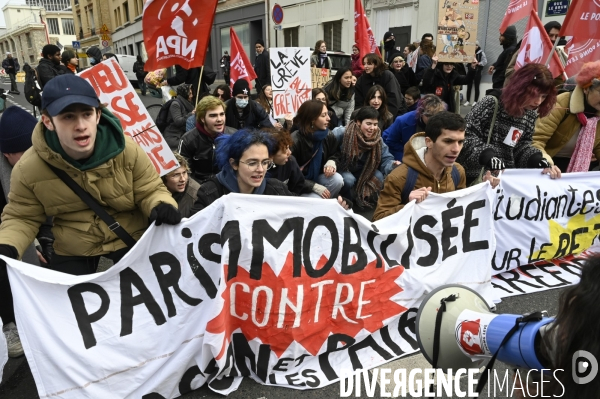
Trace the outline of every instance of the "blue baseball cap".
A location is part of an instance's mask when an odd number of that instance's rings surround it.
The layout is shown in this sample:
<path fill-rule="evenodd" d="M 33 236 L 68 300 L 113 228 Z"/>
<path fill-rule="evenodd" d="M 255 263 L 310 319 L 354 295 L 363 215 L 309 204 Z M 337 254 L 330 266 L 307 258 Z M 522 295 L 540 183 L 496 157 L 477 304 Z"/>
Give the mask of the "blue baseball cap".
<path fill-rule="evenodd" d="M 44 87 L 42 95 L 42 109 L 47 111 L 50 116 L 55 116 L 61 113 L 67 107 L 73 104 L 81 104 L 93 107 L 98 107 L 100 102 L 93 87 L 84 79 L 78 76 L 69 74 L 60 75 L 50 80 Z"/>

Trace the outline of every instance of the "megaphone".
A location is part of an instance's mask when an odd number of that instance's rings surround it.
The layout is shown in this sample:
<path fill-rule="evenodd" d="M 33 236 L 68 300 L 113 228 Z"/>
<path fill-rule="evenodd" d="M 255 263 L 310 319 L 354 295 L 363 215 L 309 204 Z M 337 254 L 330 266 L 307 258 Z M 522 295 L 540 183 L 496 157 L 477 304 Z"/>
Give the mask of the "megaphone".
<path fill-rule="evenodd" d="M 436 368 L 446 369 L 479 368 L 485 360 L 497 353 L 497 359 L 507 364 L 530 369 L 545 369 L 535 350 L 539 345 L 539 334 L 541 328 L 552 322 L 554 318 L 544 316 L 534 317 L 510 314 L 494 314 L 480 295 L 468 287 L 457 285 L 446 285 L 437 288 L 428 294 L 420 306 L 416 321 L 416 331 L 417 341 L 424 357 Z"/>

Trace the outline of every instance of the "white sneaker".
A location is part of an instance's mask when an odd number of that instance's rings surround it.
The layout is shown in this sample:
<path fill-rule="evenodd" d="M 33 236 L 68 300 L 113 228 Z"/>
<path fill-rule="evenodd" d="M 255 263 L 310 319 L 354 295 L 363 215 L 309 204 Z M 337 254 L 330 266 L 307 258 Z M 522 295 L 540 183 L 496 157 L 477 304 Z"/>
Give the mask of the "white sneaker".
<path fill-rule="evenodd" d="M 22 356 L 24 353 L 17 328 L 14 322 L 10 322 L 3 327 L 3 332 L 6 338 L 8 350 L 8 356 L 13 358 Z"/>
<path fill-rule="evenodd" d="M 467 106 L 471 105 L 470 104 L 469 101 L 467 101 L 462 105 Z"/>
<path fill-rule="evenodd" d="M 473 108 L 476 104 L 476 102 L 473 102 L 471 105 Z"/>

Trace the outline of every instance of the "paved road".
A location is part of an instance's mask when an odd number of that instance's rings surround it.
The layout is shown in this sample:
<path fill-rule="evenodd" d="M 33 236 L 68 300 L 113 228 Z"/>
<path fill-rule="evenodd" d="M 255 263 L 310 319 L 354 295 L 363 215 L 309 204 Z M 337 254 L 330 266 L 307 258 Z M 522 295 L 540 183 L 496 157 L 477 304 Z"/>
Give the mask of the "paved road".
<path fill-rule="evenodd" d="M 240 388 L 228 397 L 235 399 L 293 399 L 297 398 L 308 399 L 335 398 L 340 397 L 340 387 L 337 383 L 321 389 L 305 391 L 271 387 L 261 385 L 249 379 L 245 379 Z M 38 398 L 36 387 L 25 357 L 10 359 L 4 370 L 4 377 L 0 387 L 0 398 L 23 399 Z M 559 294 L 563 290 L 559 289 L 534 294 L 512 297 L 505 300 L 497 306 L 498 313 L 514 313 L 521 314 L 539 310 L 546 310 L 551 314 L 556 314 Z M 393 362 L 385 366 L 393 369 L 406 368 L 408 373 L 412 368 L 423 368 L 430 367 L 422 355 L 417 354 Z M 182 396 L 182 398 L 221 398 L 222 396 L 213 392 L 205 386 L 199 389 Z M 31 111 L 32 107 L 26 102 L 22 92 L 22 84 L 18 84 L 22 95 L 11 95 L 8 105 L 17 105 Z M 160 103 L 160 99 L 153 98 L 149 96 L 141 97 L 142 102 L 147 105 Z M 500 398 L 508 397 L 503 395 L 488 396 L 484 389 L 483 398 L 493 397 Z M 502 371 L 506 369 L 505 365 L 497 364 L 496 369 Z M 378 385 L 375 397 L 379 397 L 380 389 Z M 462 108 L 463 113 L 468 110 L 468 106 Z M 8 89 L 9 85 L 0 86 Z M 365 393 L 364 386 L 361 392 Z M 370 218 L 369 214 L 363 215 Z M 463 388 L 465 384 L 463 380 Z"/>

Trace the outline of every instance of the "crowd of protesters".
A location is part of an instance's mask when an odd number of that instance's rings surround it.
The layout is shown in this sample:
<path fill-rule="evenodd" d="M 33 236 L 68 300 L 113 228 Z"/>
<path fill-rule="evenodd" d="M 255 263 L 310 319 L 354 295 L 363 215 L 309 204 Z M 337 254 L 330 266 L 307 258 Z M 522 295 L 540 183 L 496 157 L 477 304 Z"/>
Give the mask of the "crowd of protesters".
<path fill-rule="evenodd" d="M 40 122 L 12 106 L 0 118 L 0 180 L 5 195 L 0 230 L 0 254 L 71 274 L 94 274 L 101 256 L 117 261 L 132 247 L 105 225 L 98 225 L 95 213 L 61 181 L 64 172 L 77 182 L 86 180 L 92 196 L 114 198 L 105 207 L 135 243 L 151 222 L 176 224 L 229 193 L 294 196 L 336 200 L 344 209 L 373 210 L 373 221 L 394 214 L 411 201 L 422 202 L 431 193 L 451 192 L 485 180 L 496 187 L 501 170 L 513 168 L 537 169 L 551 178 L 561 178 L 561 173 L 591 170 L 600 155 L 600 61 L 585 64 L 576 79 L 575 89 L 558 94 L 556 83 L 547 67 L 531 63 L 513 71 L 510 64 L 518 44 L 513 25 L 499 37 L 504 50 L 488 70 L 493 76 L 493 89 L 479 98 L 479 82 L 488 60 L 478 43 L 474 60 L 462 74 L 456 63 L 438 62 L 432 34 L 423 35 L 421 42 L 406 45 L 400 53 L 391 32 L 385 34 L 381 56 L 369 53 L 360 59 L 358 48 L 354 45 L 351 67 L 341 68 L 323 88 L 313 89 L 312 99 L 302 103 L 295 115 L 275 120 L 268 53 L 262 40 L 255 41 L 256 98 L 252 97 L 249 82 L 242 78 L 217 87 L 212 94 L 200 79 L 200 70 L 177 68 L 177 74 L 164 82 L 175 87 L 177 94 L 170 107 L 165 139 L 176 155 L 180 167 L 160 178 L 144 153 L 123 131 L 117 118 L 99 102 L 94 89 L 77 75 L 79 63 L 74 53 L 46 45 L 37 71 L 43 92 Z M 5 264 L 0 261 L 0 311 L 11 357 L 22 355 Z M 325 41 L 319 40 L 309 61 L 313 67 L 334 68 Z M 468 85 L 467 103 L 474 85 L 475 98 L 465 118 L 458 115 L 455 86 Z M 135 68 L 138 81 L 144 82 L 144 62 L 139 56 Z M 19 71 L 18 61 L 7 54 L 7 70 Z M 105 57 L 90 51 L 92 65 Z M 221 66 L 229 72 L 228 54 Z M 40 245 L 37 252 L 31 247 L 35 239 Z M 148 88 L 140 82 L 142 96 Z M 561 28 L 551 23 L 550 31 Z M 85 179 L 92 174 L 102 179 Z"/>

